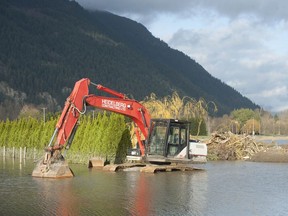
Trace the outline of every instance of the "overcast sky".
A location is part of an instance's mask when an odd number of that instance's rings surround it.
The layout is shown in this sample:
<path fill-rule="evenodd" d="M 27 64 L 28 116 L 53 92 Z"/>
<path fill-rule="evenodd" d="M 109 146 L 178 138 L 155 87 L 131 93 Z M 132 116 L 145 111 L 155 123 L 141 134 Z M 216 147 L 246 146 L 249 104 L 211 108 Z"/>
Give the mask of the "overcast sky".
<path fill-rule="evenodd" d="M 154 36 L 163 40 L 171 47 L 180 50 L 202 65 L 210 74 L 226 83 L 268 111 L 280 111 L 288 109 L 288 1 L 284 0 L 77 0 L 84 8 L 104 10 L 132 19 L 143 24 Z"/>

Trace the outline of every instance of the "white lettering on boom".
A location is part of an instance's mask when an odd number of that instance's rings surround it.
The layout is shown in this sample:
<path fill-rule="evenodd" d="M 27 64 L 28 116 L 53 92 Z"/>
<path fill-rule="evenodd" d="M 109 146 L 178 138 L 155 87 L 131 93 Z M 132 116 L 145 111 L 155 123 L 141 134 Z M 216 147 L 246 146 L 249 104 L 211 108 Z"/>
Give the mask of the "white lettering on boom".
<path fill-rule="evenodd" d="M 108 108 L 116 110 L 126 111 L 126 104 L 122 102 L 118 102 L 111 100 L 106 99 L 102 99 L 102 107 L 104 108 Z"/>

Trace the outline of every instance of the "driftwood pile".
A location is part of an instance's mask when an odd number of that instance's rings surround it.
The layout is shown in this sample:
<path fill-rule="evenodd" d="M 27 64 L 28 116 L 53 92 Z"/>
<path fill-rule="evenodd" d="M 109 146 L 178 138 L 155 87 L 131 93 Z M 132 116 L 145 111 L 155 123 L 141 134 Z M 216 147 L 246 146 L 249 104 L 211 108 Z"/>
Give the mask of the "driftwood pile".
<path fill-rule="evenodd" d="M 268 146 L 262 143 L 257 143 L 253 137 L 249 135 L 237 135 L 230 132 L 224 133 L 213 133 L 208 141 L 206 141 L 208 149 L 208 160 L 236 160 L 249 159 L 255 154 L 266 149 Z"/>

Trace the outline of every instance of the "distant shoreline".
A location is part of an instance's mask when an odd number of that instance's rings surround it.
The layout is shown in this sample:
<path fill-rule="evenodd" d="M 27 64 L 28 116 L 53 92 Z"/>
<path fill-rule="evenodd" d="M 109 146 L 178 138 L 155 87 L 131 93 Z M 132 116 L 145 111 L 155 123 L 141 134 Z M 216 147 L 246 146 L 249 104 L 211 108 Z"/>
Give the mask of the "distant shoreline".
<path fill-rule="evenodd" d="M 256 135 L 254 136 L 255 140 L 259 141 L 268 140 L 274 141 L 277 140 L 287 140 L 288 142 L 288 137 L 286 134 L 285 136 L 283 135 L 284 136 L 278 135 L 272 136 Z"/>

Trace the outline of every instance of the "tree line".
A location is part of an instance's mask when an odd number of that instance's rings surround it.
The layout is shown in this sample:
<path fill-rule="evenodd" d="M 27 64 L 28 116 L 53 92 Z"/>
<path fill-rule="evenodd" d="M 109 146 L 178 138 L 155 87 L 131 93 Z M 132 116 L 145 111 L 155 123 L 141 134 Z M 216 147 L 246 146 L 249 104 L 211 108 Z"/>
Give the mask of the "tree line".
<path fill-rule="evenodd" d="M 172 118 L 190 121 L 190 134 L 194 136 L 205 136 L 214 131 L 221 132 L 231 131 L 232 133 L 239 134 L 283 135 L 288 134 L 288 128 L 287 124 L 288 118 L 288 111 L 282 112 L 275 116 L 270 113 L 259 109 L 254 110 L 250 109 L 236 109 L 229 114 L 218 118 L 209 116 L 208 110 L 212 109 L 216 112 L 218 107 L 212 102 L 207 102 L 203 99 L 197 100 L 187 97 L 181 98 L 177 92 L 172 93 L 174 94 L 159 99 L 154 93 L 141 102 L 149 111 L 152 118 Z M 112 160 L 116 159 L 120 162 L 125 158 L 127 150 L 136 144 L 133 134 L 134 129 L 131 120 L 119 114 L 90 109 L 85 115 L 81 115 L 78 128 L 70 151 L 75 154 L 79 152 Z M 22 147 L 42 149 L 48 145 L 59 117 L 59 113 L 47 113 L 43 119 L 40 111 L 32 107 L 26 107 L 15 120 L 0 121 L 0 146 L 9 148 L 14 147 Z"/>
<path fill-rule="evenodd" d="M 113 113 L 100 112 L 95 116 L 90 114 L 81 116 L 79 126 L 73 141 L 71 149 L 69 151 L 74 154 L 78 152 L 108 159 L 109 160 L 123 160 L 126 155 L 127 149 L 131 147 L 129 124 L 125 120 L 124 116 Z M 52 117 L 45 122 L 36 118 L 30 117 L 24 117 L 11 121 L 9 120 L 0 122 L 0 146 L 8 148 L 16 147 L 15 148 L 23 147 L 40 149 L 44 149 L 48 145 L 54 130 L 58 118 Z"/>
<path fill-rule="evenodd" d="M 288 118 L 288 110 L 281 112 L 277 114 L 273 114 L 267 111 L 261 109 L 257 109 L 253 110 L 251 109 L 243 108 L 232 111 L 229 115 L 224 115 L 221 117 L 209 118 L 208 123 L 210 127 L 209 129 L 212 133 L 214 131 L 221 132 L 225 132 L 230 131 L 235 134 L 241 134 L 268 135 L 272 136 L 277 135 L 288 135 L 288 124 L 287 126 Z"/>
<path fill-rule="evenodd" d="M 75 153 L 79 152 L 111 160 L 116 160 L 120 161 L 124 159 L 128 149 L 132 147 L 132 143 L 135 148 L 137 142 L 133 133 L 134 129 L 131 120 L 119 114 L 104 111 L 94 110 L 89 110 L 86 115 L 81 115 L 78 128 L 72 144 L 71 153 Z M 16 147 L 23 147 L 40 149 L 44 149 L 48 144 L 50 140 L 58 118 L 61 113 L 47 113 L 42 119 L 41 111 L 29 106 L 25 106 L 20 113 L 17 119 L 13 120 L 0 121 L 0 146 L 9 148 Z M 205 121 L 205 117 L 208 113 L 205 107 L 208 104 L 203 100 L 197 101 L 188 97 L 181 98 L 175 91 L 172 95 L 159 99 L 153 94 L 141 102 L 149 111 L 152 118 L 173 118 L 191 121 L 190 128 L 190 134 L 195 136 L 207 134 Z"/>

